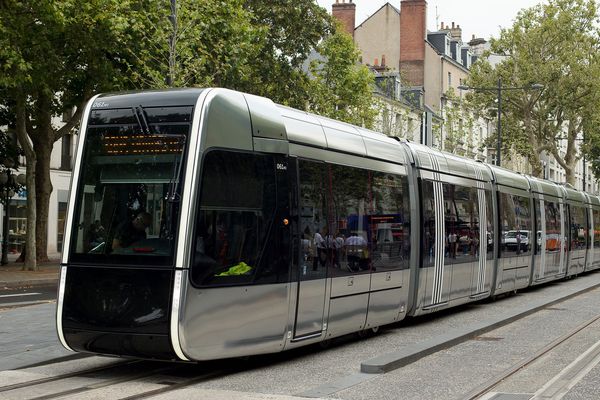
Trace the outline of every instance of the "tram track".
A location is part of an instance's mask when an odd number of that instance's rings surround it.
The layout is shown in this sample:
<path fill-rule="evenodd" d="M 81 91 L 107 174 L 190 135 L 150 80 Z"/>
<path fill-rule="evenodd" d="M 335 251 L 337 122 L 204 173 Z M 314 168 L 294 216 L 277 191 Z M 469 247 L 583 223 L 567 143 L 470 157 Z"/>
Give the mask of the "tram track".
<path fill-rule="evenodd" d="M 32 380 L 8 385 L 4 386 L 0 386 L 0 393 L 30 387 L 62 380 L 94 373 L 105 371 L 126 365 L 130 365 L 143 362 L 140 360 L 128 360 L 126 361 L 118 362 L 111 364 L 68 373 L 42 378 Z"/>
<path fill-rule="evenodd" d="M 513 365 L 494 377 L 488 380 L 463 396 L 461 396 L 461 399 L 468 400 L 478 399 L 492 391 L 492 389 L 501 383 L 505 380 L 541 358 L 553 350 L 596 322 L 600 321 L 600 314 L 584 322 L 540 349 L 530 356 Z"/>
<path fill-rule="evenodd" d="M 97 367 L 27 381 L 8 385 L 0 386 L 0 398 L 8 398 L 35 400 L 47 400 L 88 394 L 96 390 L 107 389 L 125 383 L 143 381 L 153 387 L 149 390 L 142 390 L 138 393 L 113 398 L 132 400 L 143 399 L 174 391 L 239 370 L 240 366 L 234 367 L 227 364 L 213 362 L 203 365 L 196 364 L 166 363 L 141 360 L 127 360 Z M 89 382 L 81 382 L 80 379 L 89 379 Z M 44 385 L 54 384 L 46 389 Z M 155 388 L 156 384 L 162 387 Z M 147 379 L 154 377 L 157 379 Z"/>
<path fill-rule="evenodd" d="M 145 378 L 161 374 L 162 372 L 166 372 L 175 368 L 177 368 L 172 366 L 169 366 L 145 371 L 127 376 L 123 376 L 106 380 L 91 384 L 85 385 L 62 391 L 31 398 L 30 400 L 46 400 L 79 394 L 99 389 L 106 388 L 123 383 L 136 381 Z"/>

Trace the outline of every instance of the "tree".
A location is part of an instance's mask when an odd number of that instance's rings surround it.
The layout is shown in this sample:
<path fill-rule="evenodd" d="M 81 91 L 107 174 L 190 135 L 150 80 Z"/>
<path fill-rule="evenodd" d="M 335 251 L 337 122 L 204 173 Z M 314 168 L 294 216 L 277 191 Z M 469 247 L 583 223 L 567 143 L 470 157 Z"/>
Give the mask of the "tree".
<path fill-rule="evenodd" d="M 206 1 L 172 0 L 169 7 L 164 1 L 151 0 L 153 13 L 148 13 L 147 7 L 138 11 L 139 17 L 134 20 L 142 21 L 146 28 L 134 30 L 142 34 L 135 41 L 138 62 L 134 69 L 134 79 L 144 87 L 218 86 L 248 92 L 267 97 L 278 103 L 319 112 L 325 115 L 361 124 L 371 125 L 374 117 L 371 75 L 366 68 L 357 67 L 358 53 L 351 39 L 336 31 L 335 24 L 326 11 L 311 0 L 238 0 L 210 2 Z M 316 49 L 325 58 L 315 62 L 313 82 L 303 67 Z M 359 109 L 364 116 L 355 119 Z M 338 107 L 338 113 L 326 107 Z"/>
<path fill-rule="evenodd" d="M 314 60 L 309 68 L 313 78 L 310 82 L 309 110 L 321 115 L 370 128 L 372 127 L 377 113 L 376 100 L 373 94 L 374 80 L 372 73 L 364 66 L 358 64 L 359 53 L 350 36 L 339 27 L 335 33 L 321 42 L 317 47 L 317 51 L 322 58 Z"/>
<path fill-rule="evenodd" d="M 494 87 L 500 77 L 503 87 L 528 87 L 535 83 L 544 85 L 543 90 L 506 90 L 502 92 L 502 118 L 503 152 L 511 148 L 530 160 L 534 175 L 541 176 L 543 171 L 540 155 L 548 151 L 565 170 L 567 183 L 574 184 L 574 168 L 581 154 L 577 154 L 576 141 L 580 139 L 584 129 L 588 132 L 590 138 L 598 133 L 598 125 L 586 124 L 586 119 L 599 113 L 600 83 L 597 79 L 589 79 L 600 74 L 600 38 L 596 3 L 592 0 L 551 0 L 547 3 L 520 11 L 512 28 L 502 30 L 498 39 L 492 40 L 491 52 L 507 56 L 493 68 L 486 62 L 479 61 L 473 65 L 469 85 L 476 87 Z M 496 98 L 496 94 L 492 91 L 473 95 L 475 101 L 483 108 L 489 107 Z M 560 140 L 566 140 L 567 150 L 563 155 L 560 151 Z"/>
<path fill-rule="evenodd" d="M 335 31 L 334 21 L 325 9 L 321 7 L 313 0 L 245 0 L 244 4 L 247 9 L 251 10 L 253 17 L 251 21 L 253 25 L 262 26 L 266 29 L 266 35 L 261 47 L 261 56 L 260 61 L 256 66 L 260 78 L 252 89 L 252 93 L 271 98 L 274 102 L 301 109 L 306 109 L 311 88 L 308 84 L 309 78 L 303 67 L 310 56 L 321 42 Z"/>
<path fill-rule="evenodd" d="M 443 145 L 443 149 L 448 152 L 462 156 L 469 157 L 473 157 L 473 140 L 474 116 L 473 110 L 468 102 L 459 99 L 451 87 L 445 94 L 446 102 L 443 112 L 443 128 L 445 132 L 445 139 Z"/>
<path fill-rule="evenodd" d="M 133 42 L 129 43 L 136 57 L 134 67 L 131 71 L 133 80 L 142 88 L 187 87 L 195 86 L 199 87 L 214 86 L 240 89 L 256 81 L 255 60 L 260 59 L 260 49 L 265 37 L 265 28 L 251 24 L 252 13 L 243 7 L 243 0 L 211 1 L 173 0 L 169 6 L 164 0 L 149 0 L 146 6 L 134 11 L 139 28 L 133 31 L 138 35 Z"/>
<path fill-rule="evenodd" d="M 14 127 L 27 159 L 28 214 L 27 243 L 36 243 L 28 247 L 26 265 L 34 269 L 36 259 L 47 260 L 47 226 L 49 199 L 52 189 L 49 173 L 50 155 L 55 141 L 73 132 L 82 116 L 84 106 L 93 94 L 100 92 L 173 86 L 219 86 L 267 96 L 277 102 L 305 109 L 312 104 L 325 104 L 315 95 L 309 103 L 310 84 L 308 74 L 300 68 L 319 42 L 332 58 L 318 74 L 325 73 L 334 79 L 320 81 L 319 93 L 327 94 L 336 93 L 341 118 L 357 116 L 363 106 L 370 108 L 368 102 L 359 103 L 357 93 L 365 93 L 367 74 L 352 66 L 356 59 L 355 51 L 334 52 L 333 41 L 323 41 L 324 36 L 333 31 L 331 17 L 312 0 L 279 0 L 274 2 L 262 0 L 179 1 L 170 3 L 160 0 L 64 0 L 59 2 L 44 0 L 34 2 L 6 0 L 0 2 L 0 107 L 9 117 L 8 125 Z M 53 124 L 53 117 L 66 115 L 65 125 L 59 128 Z M 369 124 L 370 111 L 355 120 Z M 352 61 L 343 63 L 343 57 L 351 57 Z"/>
<path fill-rule="evenodd" d="M 304 109 L 308 98 L 308 77 L 302 69 L 303 64 L 320 41 L 333 30 L 332 20 L 326 11 L 311 0 L 279 0 L 275 1 L 257 0 L 206 1 L 172 0 L 170 6 L 161 0 L 150 0 L 151 6 L 138 11 L 140 21 L 147 28 L 135 30 L 142 35 L 135 41 L 140 61 L 134 70 L 135 80 L 140 82 L 142 87 L 218 86 L 247 92 L 267 97 L 278 103 Z M 149 13 L 149 7 L 155 12 Z"/>
<path fill-rule="evenodd" d="M 65 0 L 58 2 L 43 0 L 32 2 L 12 0 L 4 0 L 0 5 L 0 104 L 12 117 L 8 124 L 14 126 L 19 142 L 23 149 L 27 160 L 27 205 L 28 213 L 26 267 L 36 270 L 36 259 L 47 260 L 47 224 L 49 200 L 52 189 L 49 173 L 50 157 L 54 142 L 73 131 L 81 117 L 85 103 L 95 92 L 128 88 L 132 83 L 126 73 L 130 64 L 129 44 L 132 37 L 132 2 L 127 0 L 94 0 L 83 2 L 75 0 Z M 61 115 L 69 116 L 61 128 L 55 127 L 52 118 Z"/>

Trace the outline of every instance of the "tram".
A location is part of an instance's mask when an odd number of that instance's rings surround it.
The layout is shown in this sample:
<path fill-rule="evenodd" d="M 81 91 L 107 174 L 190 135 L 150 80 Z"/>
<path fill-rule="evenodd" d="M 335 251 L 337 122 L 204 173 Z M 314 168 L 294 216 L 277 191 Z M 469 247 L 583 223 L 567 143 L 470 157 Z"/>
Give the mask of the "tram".
<path fill-rule="evenodd" d="M 265 98 L 224 89 L 184 89 L 97 95 L 88 103 L 82 120 L 68 209 L 56 314 L 58 337 L 65 348 L 75 351 L 151 359 L 197 361 L 278 352 L 352 333 L 370 330 L 401 320 L 600 268 L 600 198 L 590 194 L 376 133 L 365 129 L 276 104 Z"/>

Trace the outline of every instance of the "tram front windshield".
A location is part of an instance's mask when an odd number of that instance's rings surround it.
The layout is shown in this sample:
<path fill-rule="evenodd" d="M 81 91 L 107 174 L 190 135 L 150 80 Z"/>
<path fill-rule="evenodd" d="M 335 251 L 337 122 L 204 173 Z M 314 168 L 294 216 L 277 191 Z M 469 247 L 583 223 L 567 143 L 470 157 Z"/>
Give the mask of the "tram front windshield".
<path fill-rule="evenodd" d="M 173 265 L 173 257 L 180 216 L 180 198 L 182 190 L 186 142 L 189 133 L 192 107 L 168 107 L 143 109 L 139 108 L 92 111 L 85 136 L 84 152 L 77 191 L 70 249 L 70 262 L 89 264 L 147 265 L 166 266 Z"/>

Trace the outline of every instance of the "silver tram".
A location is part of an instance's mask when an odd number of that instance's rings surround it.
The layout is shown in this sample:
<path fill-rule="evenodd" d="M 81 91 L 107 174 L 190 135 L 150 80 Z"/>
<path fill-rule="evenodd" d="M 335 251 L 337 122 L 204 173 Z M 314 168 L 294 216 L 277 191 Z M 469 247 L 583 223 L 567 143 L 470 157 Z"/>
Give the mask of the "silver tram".
<path fill-rule="evenodd" d="M 188 89 L 99 95 L 89 101 L 83 117 L 69 203 L 57 306 L 57 331 L 63 346 L 74 351 L 157 359 L 195 361 L 282 351 L 354 332 L 369 330 L 414 316 L 586 272 L 600 267 L 600 198 L 588 194 L 411 143 L 398 141 L 365 129 L 275 104 L 268 99 L 224 89 Z"/>

